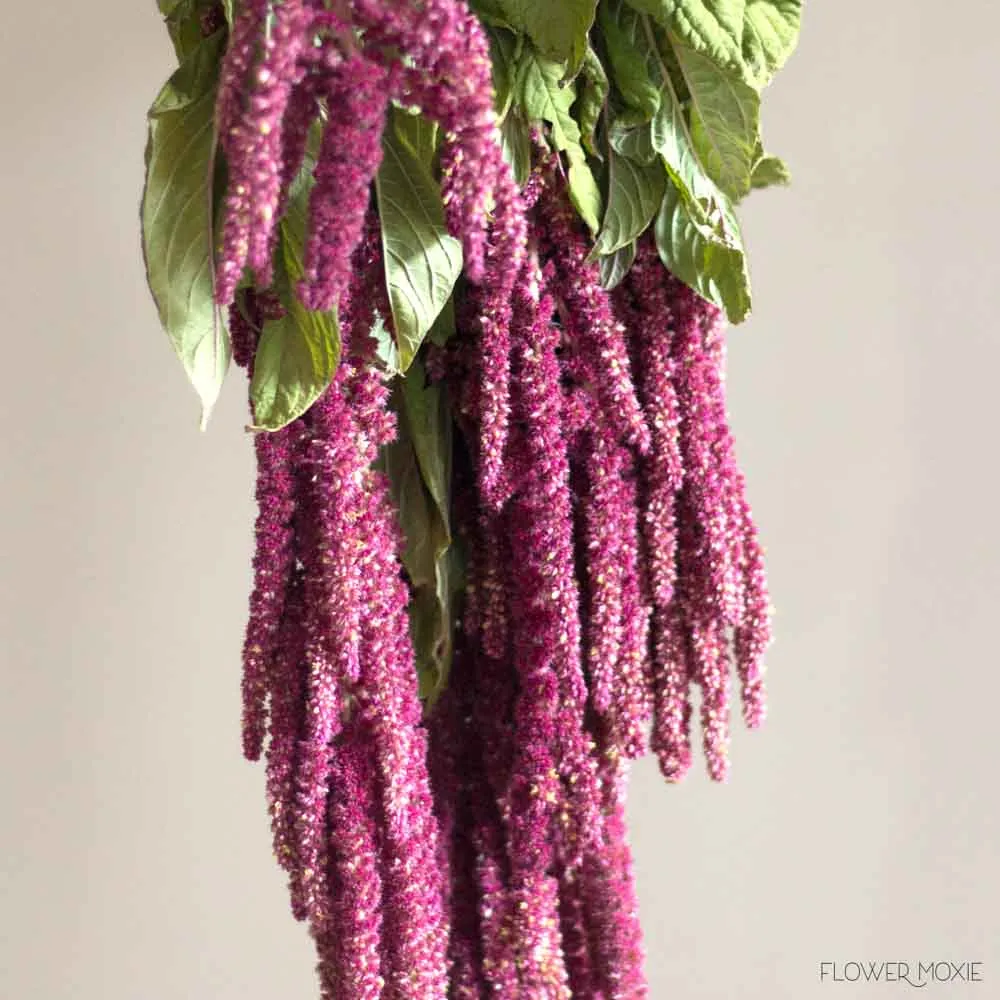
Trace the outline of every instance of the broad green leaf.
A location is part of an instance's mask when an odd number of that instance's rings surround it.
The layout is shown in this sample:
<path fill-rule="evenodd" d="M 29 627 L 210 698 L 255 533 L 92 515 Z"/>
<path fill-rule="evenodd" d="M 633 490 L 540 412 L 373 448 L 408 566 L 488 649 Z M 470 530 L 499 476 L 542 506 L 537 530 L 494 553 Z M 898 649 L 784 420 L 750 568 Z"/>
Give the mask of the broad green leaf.
<path fill-rule="evenodd" d="M 411 603 L 410 614 L 418 669 L 420 697 L 432 705 L 446 687 L 454 652 L 454 634 L 464 581 L 463 566 L 458 545 L 453 542 L 440 549 L 435 564 L 436 587 L 432 590 L 428 587 L 419 589 Z"/>
<path fill-rule="evenodd" d="M 495 107 L 498 117 L 502 121 L 508 113 L 513 99 L 518 57 L 522 46 L 521 38 L 511 31 L 501 28 L 487 28 L 486 29 L 490 41 L 492 61 L 492 72 L 495 100 Z"/>
<path fill-rule="evenodd" d="M 561 64 L 546 58 L 529 46 L 525 46 L 521 62 L 518 84 L 519 99 L 524 112 L 530 120 L 543 120 L 551 125 L 551 137 L 557 151 L 566 151 L 573 146 L 580 148 L 581 136 L 579 126 L 571 111 L 576 95 L 575 85 L 562 83 L 563 69 Z"/>
<path fill-rule="evenodd" d="M 572 146 L 566 151 L 569 162 L 568 175 L 568 193 L 574 208 L 594 235 L 601 227 L 602 197 L 600 189 L 583 152 L 582 147 Z"/>
<path fill-rule="evenodd" d="M 433 700 L 445 686 L 453 652 L 453 638 L 458 601 L 463 587 L 461 561 L 450 530 L 450 499 L 452 440 L 452 423 L 449 407 L 440 388 L 428 385 L 419 358 L 396 388 L 392 401 L 399 417 L 399 436 L 383 450 L 379 464 L 389 477 L 406 543 L 402 559 L 413 590 L 409 611 L 422 697 Z"/>
<path fill-rule="evenodd" d="M 627 0 L 634 9 L 652 16 L 685 43 L 710 59 L 720 68 L 737 75 L 759 91 L 784 64 L 796 45 L 800 27 L 802 0 Z"/>
<path fill-rule="evenodd" d="M 203 40 L 201 15 L 208 12 L 214 5 L 214 0 L 158 0 L 158 7 L 165 20 L 166 26 L 179 61 L 186 59 L 199 45 Z"/>
<path fill-rule="evenodd" d="M 552 142 L 557 150 L 566 153 L 569 164 L 568 177 L 570 197 L 577 211 L 594 233 L 599 228 L 602 208 L 600 190 L 588 165 L 581 141 L 580 129 L 571 111 L 576 95 L 575 84 L 562 82 L 562 66 L 534 51 L 528 46 L 525 50 L 519 75 L 519 95 L 521 107 L 529 119 L 549 122 Z"/>
<path fill-rule="evenodd" d="M 659 109 L 660 89 L 656 68 L 639 14 L 621 0 L 609 0 L 599 6 L 599 22 L 609 61 L 612 81 L 625 104 L 636 111 L 642 120 L 647 120 Z"/>
<path fill-rule="evenodd" d="M 416 157 L 409 146 L 399 141 L 393 129 L 387 129 L 383 141 L 383 160 L 376 178 L 376 190 L 381 224 L 387 286 L 402 370 L 407 370 L 420 346 L 448 301 L 462 267 L 461 244 L 447 232 L 439 186 L 432 176 L 429 165 Z"/>
<path fill-rule="evenodd" d="M 428 340 L 439 346 L 446 344 L 456 332 L 456 324 L 454 302 L 454 297 L 451 297 L 436 319 L 428 335 Z"/>
<path fill-rule="evenodd" d="M 651 164 L 656 160 L 657 152 L 652 143 L 652 131 L 650 123 L 640 126 L 628 127 L 624 126 L 618 121 L 613 121 L 608 132 L 609 144 L 614 151 L 640 164 L 647 165 Z"/>
<path fill-rule="evenodd" d="M 501 148 L 505 159 L 511 168 L 518 184 L 523 185 L 527 182 L 531 169 L 531 137 L 529 127 L 515 107 L 502 123 L 500 130 Z"/>
<path fill-rule="evenodd" d="M 653 162 L 649 150 L 659 154 L 673 182 L 680 190 L 701 224 L 708 225 L 700 208 L 702 198 L 714 202 L 717 189 L 698 160 L 688 125 L 666 57 L 667 43 L 659 37 L 650 19 L 644 15 L 638 19 L 653 77 L 659 89 L 658 107 L 648 127 L 623 131 L 616 122 L 611 128 L 610 141 L 615 150 L 639 163 Z"/>
<path fill-rule="evenodd" d="M 756 189 L 779 185 L 788 185 L 791 181 L 791 176 L 788 166 L 778 157 L 765 155 L 760 158 L 755 165 L 751 177 L 751 187 Z"/>
<path fill-rule="evenodd" d="M 213 178 L 215 162 L 214 115 L 215 90 L 222 39 L 220 34 L 201 43 L 165 84 L 149 111 L 149 133 L 146 151 L 146 176 L 141 208 L 143 248 L 148 282 L 162 323 L 202 403 L 202 428 L 206 425 L 230 362 L 229 340 L 213 301 Z"/>
<path fill-rule="evenodd" d="M 376 310 L 372 327 L 368 336 L 375 341 L 376 345 L 375 355 L 383 371 L 390 377 L 401 374 L 399 362 L 399 352 L 394 338 L 388 329 L 381 314 Z"/>
<path fill-rule="evenodd" d="M 744 19 L 747 0 L 628 0 L 629 4 L 638 11 L 651 15 L 685 43 L 703 54 L 719 66 L 742 72 L 743 57 L 742 46 L 744 31 Z"/>
<path fill-rule="evenodd" d="M 597 0 L 516 0 L 499 0 L 499 4 L 511 26 L 527 33 L 539 51 L 547 57 L 561 63 L 568 63 L 568 76 L 575 75 L 584 59 L 589 31 L 594 22 Z"/>
<path fill-rule="evenodd" d="M 691 113 L 691 136 L 695 150 L 707 174 L 730 199 L 738 200 L 750 190 L 750 178 L 760 127 L 760 102 L 758 93 L 749 85 L 721 70 L 711 59 L 684 45 L 674 42 L 673 48 L 690 95 Z"/>
<path fill-rule="evenodd" d="M 452 536 L 450 520 L 453 440 L 453 425 L 450 408 L 445 392 L 441 387 L 428 384 L 423 366 L 418 358 L 403 381 L 402 391 L 406 431 L 411 442 L 424 486 L 434 504 L 438 530 L 431 529 L 431 536 L 437 539 L 434 566 L 434 586 L 417 593 L 412 610 L 415 615 L 414 632 L 421 672 L 422 696 L 432 698 L 440 692 L 446 682 L 453 652 L 453 638 L 458 600 L 463 587 L 460 561 L 456 544 Z"/>
<path fill-rule="evenodd" d="M 403 402 L 407 417 L 409 431 L 424 482 L 446 526 L 450 523 L 450 495 L 452 476 L 452 441 L 453 427 L 450 410 L 445 392 L 442 387 L 428 383 L 422 361 L 416 359 L 402 384 Z"/>
<path fill-rule="evenodd" d="M 764 87 L 784 64 L 796 46 L 800 27 L 802 0 L 746 0 L 742 53 L 746 79 L 759 88 Z"/>
<path fill-rule="evenodd" d="M 701 161 L 669 69 L 662 57 L 660 42 L 647 17 L 642 19 L 651 50 L 658 56 L 658 77 L 662 87 L 661 105 L 651 124 L 651 143 L 659 154 L 671 179 L 657 221 L 657 240 L 662 259 L 673 259 L 678 267 L 678 277 L 721 306 L 724 292 L 727 312 L 735 323 L 749 310 L 749 286 L 742 238 L 731 200 L 709 175 Z M 699 261 L 713 270 L 698 278 L 693 261 Z M 683 204 L 675 206 L 678 197 Z"/>
<path fill-rule="evenodd" d="M 593 251 L 594 255 L 609 255 L 633 243 L 647 228 L 659 209 L 667 183 L 665 170 L 659 162 L 644 166 L 610 150 L 608 173 L 608 202 L 601 230 Z"/>
<path fill-rule="evenodd" d="M 651 123 L 650 136 L 652 146 L 662 158 L 674 182 L 692 207 L 696 206 L 699 198 L 711 194 L 715 187 L 698 158 L 686 118 L 671 81 L 667 76 L 664 85 L 661 107 Z"/>
<path fill-rule="evenodd" d="M 418 112 L 408 110 L 394 109 L 392 124 L 396 137 L 411 155 L 432 171 L 438 146 L 438 124 Z"/>
<path fill-rule="evenodd" d="M 483 22 L 487 25 L 513 30 L 515 26 L 511 22 L 505 10 L 507 4 L 506 0 L 469 0 L 469 6 Z"/>
<path fill-rule="evenodd" d="M 596 144 L 596 129 L 607 99 L 609 90 L 609 82 L 603 66 L 595 51 L 588 45 L 581 69 L 580 78 L 581 82 L 577 106 L 577 113 L 583 143 L 588 153 L 599 158 L 601 154 Z"/>
<path fill-rule="evenodd" d="M 730 321 L 735 324 L 743 321 L 749 313 L 751 306 L 750 287 L 745 255 L 738 229 L 729 236 L 730 245 L 707 238 L 692 217 L 686 200 L 672 184 L 668 186 L 655 226 L 655 238 L 661 259 L 671 273 L 706 299 L 723 309 Z M 725 224 L 731 228 L 736 226 L 734 217 L 729 213 Z"/>
<path fill-rule="evenodd" d="M 276 276 L 276 286 L 286 313 L 282 318 L 265 322 L 255 356 L 251 392 L 256 429 L 272 431 L 285 426 L 304 414 L 330 384 L 339 360 L 340 344 L 336 314 L 315 312 L 306 309 L 294 292 L 295 286 L 305 273 L 300 254 L 301 243 L 296 241 L 292 223 L 286 219 L 281 222 L 280 239 L 281 267 Z"/>
<path fill-rule="evenodd" d="M 602 286 L 607 290 L 612 290 L 624 279 L 631 267 L 636 257 L 636 243 L 631 243 L 620 248 L 610 255 L 599 258 L 600 273 Z"/>

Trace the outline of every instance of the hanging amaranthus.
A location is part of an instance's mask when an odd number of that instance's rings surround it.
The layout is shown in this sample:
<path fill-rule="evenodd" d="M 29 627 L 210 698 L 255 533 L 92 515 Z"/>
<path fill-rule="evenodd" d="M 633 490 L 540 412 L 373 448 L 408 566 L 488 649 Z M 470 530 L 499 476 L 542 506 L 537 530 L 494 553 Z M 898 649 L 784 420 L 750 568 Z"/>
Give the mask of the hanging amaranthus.
<path fill-rule="evenodd" d="M 181 64 L 152 107 L 142 228 L 150 283 L 164 322 L 209 412 L 231 356 L 250 376 L 250 417 L 257 462 L 255 574 L 243 650 L 243 753 L 264 760 L 275 855 L 288 876 L 292 913 L 310 926 L 322 995 L 333 1000 L 637 999 L 646 996 L 642 939 L 624 812 L 629 762 L 652 750 L 670 782 L 689 771 L 698 735 L 711 779 L 728 778 L 732 674 L 739 684 L 744 722 L 754 728 L 764 720 L 763 656 L 770 642 L 770 606 L 761 551 L 725 408 L 725 318 L 739 322 L 750 308 L 744 250 L 733 205 L 752 188 L 788 179 L 782 163 L 761 151 L 758 94 L 794 46 L 799 5 L 748 5 L 740 45 L 687 5 L 553 2 L 546 16 L 504 0 L 243 0 L 160 0 Z"/>

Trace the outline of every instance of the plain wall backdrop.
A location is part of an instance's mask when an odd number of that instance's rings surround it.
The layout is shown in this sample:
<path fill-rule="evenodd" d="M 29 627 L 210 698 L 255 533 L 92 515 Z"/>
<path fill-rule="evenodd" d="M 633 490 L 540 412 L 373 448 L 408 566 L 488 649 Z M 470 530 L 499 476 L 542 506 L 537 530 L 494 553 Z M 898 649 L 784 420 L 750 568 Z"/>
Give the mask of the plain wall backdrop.
<path fill-rule="evenodd" d="M 770 717 L 760 733 L 735 732 L 732 782 L 714 787 L 700 766 L 682 786 L 666 787 L 649 761 L 635 771 L 631 819 L 654 1000 L 843 1000 L 894 995 L 904 985 L 819 983 L 820 961 L 981 961 L 982 984 L 929 987 L 927 995 L 1000 997 L 1000 877 L 996 718 L 1000 537 L 997 426 L 997 187 L 1000 6 L 979 0 L 952 7 L 928 0 L 812 0 L 798 53 L 765 98 L 765 136 L 795 171 L 792 189 L 753 195 L 745 210 L 757 305 L 752 322 L 730 333 L 730 400 L 738 447 L 769 558 L 778 637 L 769 661 Z M 147 107 L 173 62 L 153 1 L 93 0 L 82 4 L 6 4 L 0 55 L 3 352 L 0 414 L 0 998 L 30 1000 L 314 1000 L 313 948 L 289 913 L 283 877 L 271 857 L 262 770 L 239 757 L 239 652 L 250 579 L 252 470 L 241 378 L 232 378 L 207 433 L 144 288 L 137 219 Z"/>

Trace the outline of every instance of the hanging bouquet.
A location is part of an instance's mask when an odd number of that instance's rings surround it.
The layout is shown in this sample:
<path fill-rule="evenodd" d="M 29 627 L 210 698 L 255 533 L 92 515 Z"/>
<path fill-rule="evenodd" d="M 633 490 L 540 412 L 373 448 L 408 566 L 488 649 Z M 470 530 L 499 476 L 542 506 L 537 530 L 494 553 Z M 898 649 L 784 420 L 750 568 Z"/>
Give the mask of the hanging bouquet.
<path fill-rule="evenodd" d="M 749 727 L 764 720 L 763 665 L 771 614 L 760 549 L 728 426 L 724 389 L 725 324 L 746 318 L 752 297 L 736 205 L 754 188 L 788 182 L 786 166 L 766 152 L 760 133 L 760 93 L 796 45 L 801 0 L 158 0 L 180 63 L 151 106 L 141 217 L 148 281 L 162 321 L 208 416 L 232 361 L 246 370 L 257 468 L 254 583 L 243 655 L 243 752 L 264 758 L 276 857 L 288 874 L 293 913 L 310 924 L 323 994 L 336 1000 L 487 998 L 622 1000 L 647 996 L 624 808 L 627 762 L 652 749 L 668 781 L 678 782 L 692 765 L 693 690 L 709 775 L 726 779 L 732 670 Z"/>

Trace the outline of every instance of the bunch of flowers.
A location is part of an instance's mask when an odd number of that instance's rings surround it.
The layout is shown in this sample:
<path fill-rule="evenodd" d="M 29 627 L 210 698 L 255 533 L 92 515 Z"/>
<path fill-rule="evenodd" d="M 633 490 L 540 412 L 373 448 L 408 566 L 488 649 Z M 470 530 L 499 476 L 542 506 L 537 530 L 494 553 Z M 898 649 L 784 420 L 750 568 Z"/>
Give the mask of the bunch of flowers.
<path fill-rule="evenodd" d="M 243 753 L 265 762 L 275 855 L 289 878 L 292 912 L 311 928 L 323 996 L 334 1000 L 634 999 L 648 995 L 624 808 L 629 761 L 653 751 L 668 782 L 679 782 L 692 766 L 695 720 L 710 777 L 727 779 L 732 674 L 737 678 L 746 725 L 764 721 L 763 663 L 772 617 L 761 551 L 728 423 L 725 396 L 725 319 L 740 321 L 750 308 L 745 254 L 733 206 L 752 188 L 788 179 L 759 138 L 759 92 L 794 46 L 799 4 L 756 4 L 734 23 L 700 4 L 565 0 L 546 5 L 462 0 L 159 0 L 181 64 L 151 108 L 142 230 L 150 285 L 162 318 L 208 414 L 231 358 L 247 372 L 257 469 L 254 580 L 243 652 Z"/>

